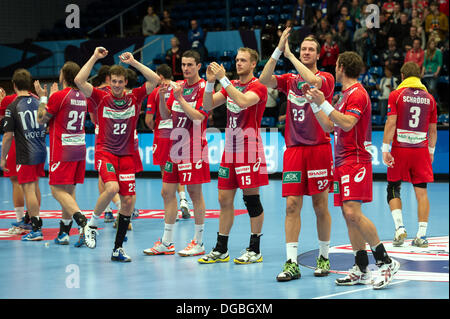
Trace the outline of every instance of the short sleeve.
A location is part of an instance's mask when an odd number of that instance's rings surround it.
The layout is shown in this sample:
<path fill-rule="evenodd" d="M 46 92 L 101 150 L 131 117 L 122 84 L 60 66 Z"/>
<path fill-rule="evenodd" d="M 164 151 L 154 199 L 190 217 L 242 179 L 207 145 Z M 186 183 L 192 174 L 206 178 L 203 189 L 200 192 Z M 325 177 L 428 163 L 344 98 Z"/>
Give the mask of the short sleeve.
<path fill-rule="evenodd" d="M 347 106 L 345 112 L 346 115 L 350 115 L 356 117 L 358 120 L 364 112 L 368 104 L 368 97 L 364 94 L 359 94 L 359 92 L 355 92 L 355 93 L 350 95 L 347 101 Z"/>
<path fill-rule="evenodd" d="M 281 75 L 275 75 L 275 77 L 277 81 L 277 89 L 282 92 L 286 94 L 287 94 L 288 88 L 289 79 L 291 78 L 291 74 L 289 73 Z"/>
<path fill-rule="evenodd" d="M 333 97 L 334 91 L 334 87 L 335 85 L 333 76 L 329 73 L 324 73 L 319 75 L 319 76 L 322 80 L 322 85 L 320 90 L 323 92 L 326 100 L 331 103 Z"/>
<path fill-rule="evenodd" d="M 137 101 L 137 104 L 142 104 L 143 101 L 147 95 L 146 83 L 145 85 L 145 83 L 140 87 L 136 88 L 132 90 L 132 93 L 135 97 Z"/>
<path fill-rule="evenodd" d="M 397 111 L 396 100 L 397 102 L 399 92 L 396 90 L 391 92 L 388 99 L 387 113 L 388 117 L 390 115 L 397 115 Z"/>
<path fill-rule="evenodd" d="M 48 101 L 46 108 L 47 112 L 51 114 L 53 116 L 55 116 L 59 111 L 60 110 L 63 97 L 62 90 L 51 95 Z"/>
<path fill-rule="evenodd" d="M 3 125 L 3 131 L 6 132 L 14 132 L 15 128 L 15 124 L 13 114 L 13 106 L 9 105 L 5 111 L 5 115 Z"/>
<path fill-rule="evenodd" d="M 258 81 L 255 81 L 248 90 L 249 91 L 251 91 L 257 94 L 260 99 L 260 101 L 267 101 L 267 88 L 262 84 Z"/>
<path fill-rule="evenodd" d="M 94 87 L 91 96 L 87 99 L 88 101 L 88 105 L 91 104 L 91 110 L 88 111 L 91 112 L 95 113 L 98 106 L 103 97 L 109 93 Z"/>
<path fill-rule="evenodd" d="M 197 100 L 196 106 L 196 110 L 197 110 L 207 117 L 208 116 L 208 112 L 203 108 L 203 98 L 205 87 L 202 87 L 199 91 L 197 96 L 200 97 Z"/>
<path fill-rule="evenodd" d="M 435 100 L 433 96 L 430 93 L 431 109 L 432 107 L 430 114 L 430 119 L 429 123 L 437 123 L 437 105 Z"/>
<path fill-rule="evenodd" d="M 151 92 L 147 100 L 147 107 L 146 114 L 154 114 L 156 113 L 156 109 L 158 106 L 157 100 L 159 99 L 159 88 L 157 87 Z"/>

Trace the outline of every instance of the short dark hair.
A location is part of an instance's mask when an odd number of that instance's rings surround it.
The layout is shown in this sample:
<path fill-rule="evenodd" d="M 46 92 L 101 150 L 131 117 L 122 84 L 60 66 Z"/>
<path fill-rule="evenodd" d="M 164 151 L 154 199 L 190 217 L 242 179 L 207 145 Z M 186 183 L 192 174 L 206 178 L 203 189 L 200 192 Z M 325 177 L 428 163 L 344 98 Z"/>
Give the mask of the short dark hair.
<path fill-rule="evenodd" d="M 200 54 L 196 51 L 192 50 L 188 50 L 183 53 L 182 58 L 184 57 L 187 58 L 194 58 L 196 63 L 197 64 L 201 63 L 201 59 Z"/>
<path fill-rule="evenodd" d="M 347 51 L 340 54 L 339 54 L 338 58 L 337 63 L 340 68 L 341 65 L 344 69 L 344 72 L 347 77 L 352 78 L 358 78 L 363 68 L 364 64 L 364 63 L 362 59 L 356 52 L 352 51 Z"/>
<path fill-rule="evenodd" d="M 400 71 L 402 75 L 403 75 L 405 79 L 409 77 L 416 77 L 420 78 L 421 74 L 421 70 L 419 66 L 419 65 L 412 61 L 408 62 L 407 62 L 401 67 Z"/>
<path fill-rule="evenodd" d="M 136 87 L 138 83 L 138 78 L 137 74 L 134 70 L 127 68 L 126 71 L 126 75 L 127 83 L 126 87 L 131 89 Z"/>
<path fill-rule="evenodd" d="M 65 63 L 61 69 L 62 74 L 65 81 L 69 87 L 75 88 L 77 87 L 74 81 L 74 80 L 76 76 L 80 70 L 80 66 L 76 63 L 71 61 L 69 61 Z"/>
<path fill-rule="evenodd" d="M 156 72 L 158 75 L 162 75 L 165 79 L 172 79 L 172 71 L 170 67 L 166 64 L 161 64 L 156 68 Z"/>
<path fill-rule="evenodd" d="M 12 83 L 16 86 L 17 90 L 22 91 L 29 91 L 31 88 L 32 82 L 32 78 L 30 73 L 28 70 L 21 68 L 22 69 L 17 69 L 14 73 L 12 79 Z"/>
<path fill-rule="evenodd" d="M 122 76 L 126 79 L 127 79 L 127 72 L 125 68 L 123 66 L 119 65 L 114 65 L 110 67 L 110 73 L 111 75 Z"/>
<path fill-rule="evenodd" d="M 106 65 L 102 65 L 98 71 L 97 74 L 97 80 L 99 84 L 99 85 L 105 82 L 107 77 L 111 75 L 110 70 L 110 66 Z"/>

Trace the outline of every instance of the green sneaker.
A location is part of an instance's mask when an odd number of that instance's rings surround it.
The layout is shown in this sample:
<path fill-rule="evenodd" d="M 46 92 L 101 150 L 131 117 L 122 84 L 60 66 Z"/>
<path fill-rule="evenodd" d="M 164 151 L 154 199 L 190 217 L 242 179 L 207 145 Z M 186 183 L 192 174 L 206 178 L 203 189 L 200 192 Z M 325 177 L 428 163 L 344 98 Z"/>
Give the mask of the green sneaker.
<path fill-rule="evenodd" d="M 301 276 L 298 264 L 293 262 L 289 259 L 285 264 L 283 270 L 277 277 L 277 281 L 289 281 L 295 279 L 299 279 Z"/>
<path fill-rule="evenodd" d="M 328 276 L 330 269 L 330 264 L 329 259 L 324 258 L 321 254 L 317 259 L 317 265 L 314 272 L 314 276 L 319 277 L 321 277 Z"/>

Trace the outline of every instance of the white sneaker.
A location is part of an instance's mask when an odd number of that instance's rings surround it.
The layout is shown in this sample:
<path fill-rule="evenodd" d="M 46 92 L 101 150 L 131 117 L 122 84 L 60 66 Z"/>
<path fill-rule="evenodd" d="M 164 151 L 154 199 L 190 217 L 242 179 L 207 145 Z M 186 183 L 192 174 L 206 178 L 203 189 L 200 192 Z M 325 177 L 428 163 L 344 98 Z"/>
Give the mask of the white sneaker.
<path fill-rule="evenodd" d="M 263 258 L 261 253 L 257 253 L 253 251 L 252 251 L 247 248 L 245 252 L 238 258 L 234 258 L 234 263 L 239 264 L 245 264 L 258 263 L 263 261 Z"/>
<path fill-rule="evenodd" d="M 181 199 L 180 202 L 180 209 L 182 214 L 182 218 L 185 219 L 190 219 L 191 215 L 190 215 L 188 203 L 186 199 Z"/>
<path fill-rule="evenodd" d="M 175 253 L 175 249 L 173 244 L 171 244 L 168 246 L 164 245 L 161 240 L 158 240 L 154 245 L 152 248 L 145 249 L 143 252 L 147 255 L 171 255 Z"/>
<path fill-rule="evenodd" d="M 393 246 L 396 247 L 402 246 L 404 244 L 404 240 L 407 236 L 406 230 L 404 226 L 401 226 L 396 230 L 393 242 Z"/>
<path fill-rule="evenodd" d="M 360 271 L 359 266 L 355 265 L 350 269 L 346 277 L 336 279 L 335 281 L 336 285 L 343 286 L 349 286 L 354 285 L 361 284 L 365 285 L 370 284 L 373 282 L 371 272 L 368 270 L 365 272 Z"/>
<path fill-rule="evenodd" d="M 379 273 L 377 277 L 373 283 L 373 289 L 381 289 L 388 285 L 392 280 L 394 276 L 398 271 L 400 267 L 400 263 L 394 259 L 392 257 L 391 259 L 391 263 L 387 264 L 382 264 L 379 268 Z"/>
<path fill-rule="evenodd" d="M 202 255 L 205 254 L 205 251 L 203 243 L 201 245 L 199 244 L 194 240 L 192 240 L 185 249 L 182 250 L 178 252 L 179 255 L 183 257 L 194 256 Z"/>
<path fill-rule="evenodd" d="M 228 262 L 229 260 L 229 256 L 228 251 L 224 253 L 220 253 L 219 251 L 212 250 L 211 252 L 200 258 L 197 261 L 202 264 L 221 263 Z"/>
<path fill-rule="evenodd" d="M 87 225 L 85 227 L 81 228 L 80 227 L 80 232 L 84 233 L 84 237 L 85 243 L 88 248 L 94 249 L 96 246 L 97 227 L 91 227 Z"/>

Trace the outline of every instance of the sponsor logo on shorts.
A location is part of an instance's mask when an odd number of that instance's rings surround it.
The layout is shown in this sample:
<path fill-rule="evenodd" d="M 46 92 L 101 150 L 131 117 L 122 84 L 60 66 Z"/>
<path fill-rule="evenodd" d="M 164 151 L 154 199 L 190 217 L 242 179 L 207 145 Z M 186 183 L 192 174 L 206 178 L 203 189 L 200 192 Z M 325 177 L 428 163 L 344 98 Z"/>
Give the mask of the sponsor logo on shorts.
<path fill-rule="evenodd" d="M 119 181 L 134 181 L 135 179 L 135 174 L 119 174 Z"/>
<path fill-rule="evenodd" d="M 109 172 L 115 173 L 115 169 L 113 165 L 114 164 L 108 163 L 106 163 L 106 168 L 108 173 Z"/>
<path fill-rule="evenodd" d="M 157 148 L 157 144 L 153 144 L 152 153 L 155 153 Z"/>
<path fill-rule="evenodd" d="M 246 173 L 250 173 L 251 171 L 250 166 L 244 166 L 240 167 L 236 167 L 235 170 L 237 175 Z"/>
<path fill-rule="evenodd" d="M 173 163 L 172 163 L 168 161 L 167 161 L 165 165 L 164 170 L 169 173 L 172 173 L 173 171 Z"/>
<path fill-rule="evenodd" d="M 253 172 L 257 172 L 259 169 L 261 163 L 261 159 L 259 156 L 257 161 L 253 166 Z"/>
<path fill-rule="evenodd" d="M 349 183 L 349 175 L 345 175 L 341 177 L 341 182 L 342 184 L 347 183 Z"/>
<path fill-rule="evenodd" d="M 183 164 L 178 164 L 178 170 L 181 171 L 192 170 L 192 163 L 187 163 Z"/>
<path fill-rule="evenodd" d="M 290 183 L 301 183 L 301 171 L 297 171 L 299 172 L 284 172 L 282 178 L 282 182 L 283 184 Z"/>
<path fill-rule="evenodd" d="M 57 162 L 57 163 L 52 164 L 51 169 L 50 167 L 51 172 L 53 172 L 59 167 L 60 163 L 61 162 Z"/>
<path fill-rule="evenodd" d="M 19 169 L 20 171 L 21 165 L 16 165 L 16 170 L 18 173 Z"/>
<path fill-rule="evenodd" d="M 340 182 L 334 181 L 333 186 L 333 193 L 336 194 L 340 194 L 339 183 Z"/>
<path fill-rule="evenodd" d="M 358 183 L 362 181 L 364 178 L 366 173 L 366 169 L 364 166 L 362 169 L 361 168 L 355 177 L 354 176 L 354 181 Z"/>
<path fill-rule="evenodd" d="M 203 160 L 200 160 L 196 163 L 195 168 L 196 169 L 201 169 L 203 164 Z"/>
<path fill-rule="evenodd" d="M 307 171 L 308 177 L 309 178 L 316 178 L 325 177 L 329 174 L 327 174 L 327 169 L 323 169 L 319 170 L 313 170 Z"/>
<path fill-rule="evenodd" d="M 222 178 L 229 178 L 229 168 L 224 167 L 220 166 L 218 172 L 218 176 Z"/>

